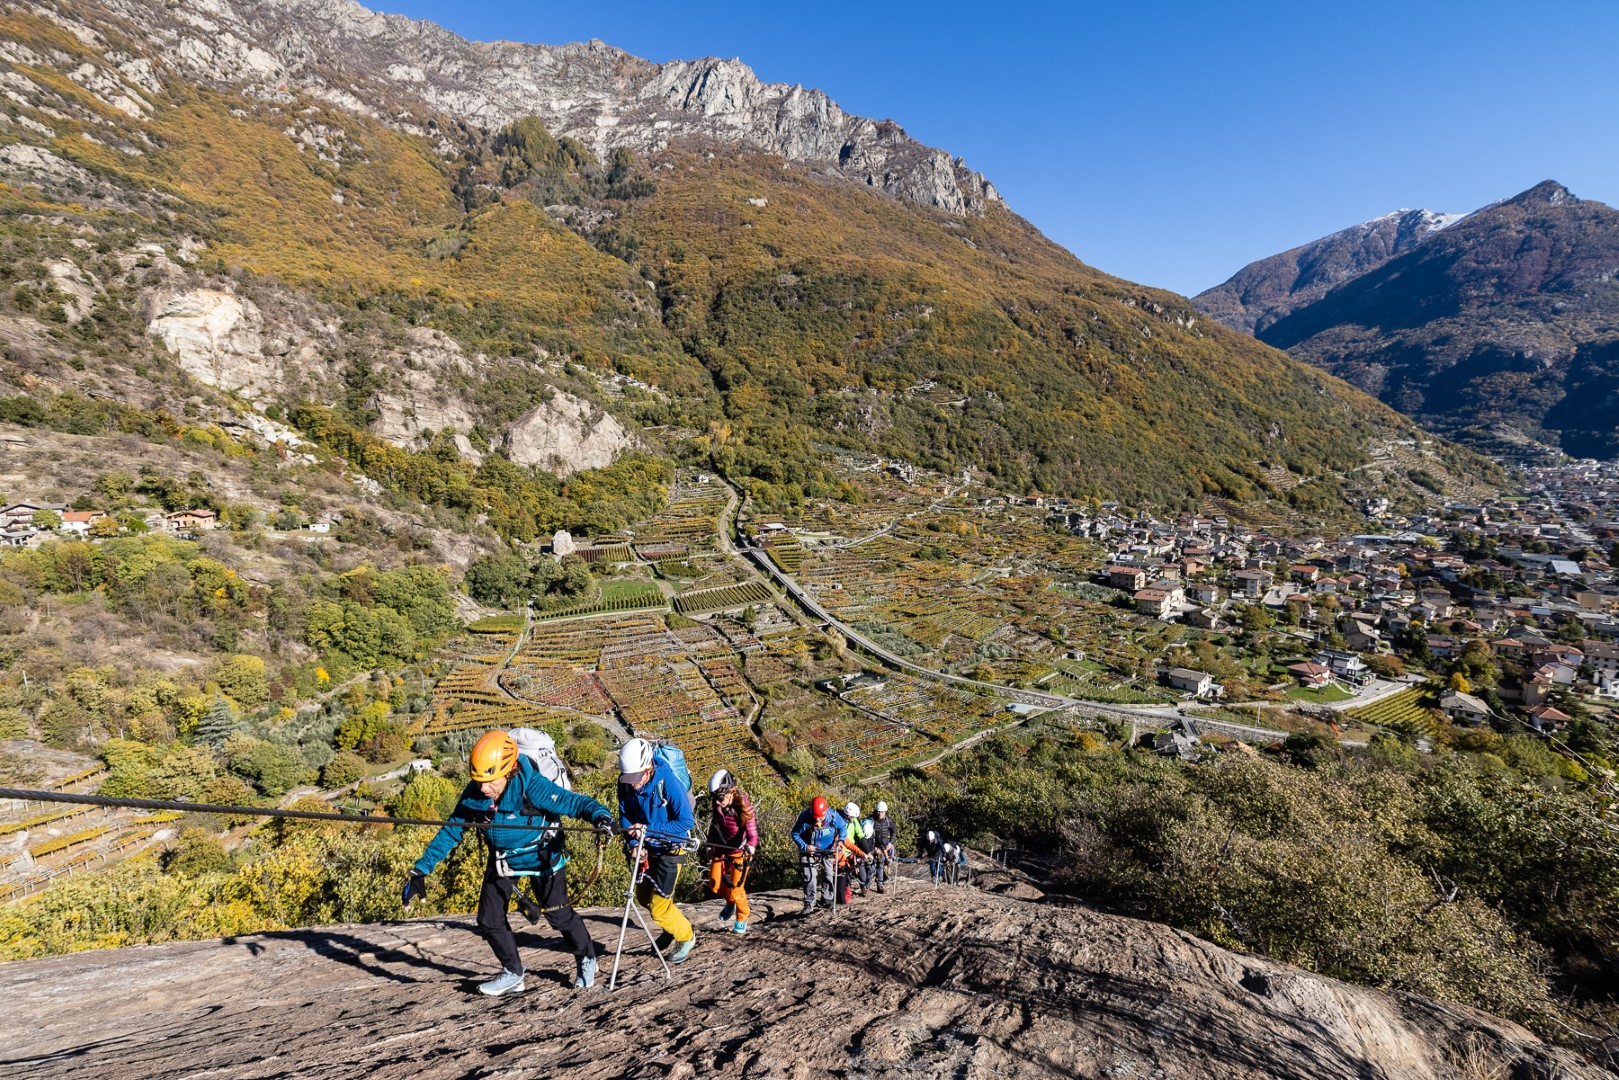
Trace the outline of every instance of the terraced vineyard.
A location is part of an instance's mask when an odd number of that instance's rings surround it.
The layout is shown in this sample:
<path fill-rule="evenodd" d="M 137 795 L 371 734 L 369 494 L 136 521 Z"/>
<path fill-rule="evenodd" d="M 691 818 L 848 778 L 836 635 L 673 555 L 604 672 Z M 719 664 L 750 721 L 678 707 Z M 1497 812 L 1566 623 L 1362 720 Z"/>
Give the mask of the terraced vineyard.
<path fill-rule="evenodd" d="M 765 553 L 775 565 L 787 574 L 796 574 L 801 570 L 804 560 L 804 548 L 795 537 L 776 538 L 765 545 Z"/>
<path fill-rule="evenodd" d="M 767 586 L 757 580 L 719 588 L 695 590 L 678 595 L 674 601 L 674 611 L 684 615 L 700 614 L 772 602 L 772 593 Z"/>
<path fill-rule="evenodd" d="M 1430 691 L 1420 687 L 1412 687 L 1363 707 L 1344 711 L 1347 718 L 1415 737 L 1432 737 L 1438 731 L 1433 709 L 1436 703 Z"/>
<path fill-rule="evenodd" d="M 635 557 L 631 546 L 625 542 L 617 542 L 592 545 L 578 548 L 575 553 L 587 563 L 624 563 L 633 562 Z"/>
<path fill-rule="evenodd" d="M 667 601 L 656 587 L 652 586 L 647 589 L 608 598 L 602 598 L 575 605 L 535 613 L 535 619 L 545 621 L 667 607 Z"/>
<path fill-rule="evenodd" d="M 715 550 L 720 517 L 730 492 L 722 483 L 702 483 L 697 475 L 683 471 L 670 493 L 670 501 L 667 508 L 636 527 L 635 543 L 648 561 L 672 556 L 650 554 L 659 551 L 678 552 L 680 558 L 693 551 Z"/>

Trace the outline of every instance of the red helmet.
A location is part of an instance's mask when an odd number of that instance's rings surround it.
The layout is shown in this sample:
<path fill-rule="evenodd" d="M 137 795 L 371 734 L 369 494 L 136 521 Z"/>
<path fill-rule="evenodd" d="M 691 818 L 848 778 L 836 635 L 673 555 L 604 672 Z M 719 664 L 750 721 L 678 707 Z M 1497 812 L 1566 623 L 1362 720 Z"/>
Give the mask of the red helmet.
<path fill-rule="evenodd" d="M 813 801 L 811 807 L 812 815 L 817 818 L 825 817 L 829 809 L 829 804 L 827 799 L 823 797 L 816 797 Z"/>

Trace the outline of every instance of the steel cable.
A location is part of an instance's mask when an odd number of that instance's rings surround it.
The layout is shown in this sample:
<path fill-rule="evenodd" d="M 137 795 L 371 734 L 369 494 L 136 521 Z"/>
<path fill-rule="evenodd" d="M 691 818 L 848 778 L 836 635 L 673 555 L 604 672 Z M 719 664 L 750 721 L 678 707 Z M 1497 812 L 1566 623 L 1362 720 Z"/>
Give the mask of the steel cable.
<path fill-rule="evenodd" d="M 96 806 L 150 810 L 169 810 L 185 812 L 307 820 L 320 820 L 367 825 L 452 826 L 485 830 L 495 827 L 532 830 L 591 833 L 600 832 L 595 826 L 572 826 L 520 823 L 501 823 L 428 819 L 306 811 L 274 808 L 211 804 L 172 800 L 137 799 L 0 787 L 0 799 L 78 804 Z"/>

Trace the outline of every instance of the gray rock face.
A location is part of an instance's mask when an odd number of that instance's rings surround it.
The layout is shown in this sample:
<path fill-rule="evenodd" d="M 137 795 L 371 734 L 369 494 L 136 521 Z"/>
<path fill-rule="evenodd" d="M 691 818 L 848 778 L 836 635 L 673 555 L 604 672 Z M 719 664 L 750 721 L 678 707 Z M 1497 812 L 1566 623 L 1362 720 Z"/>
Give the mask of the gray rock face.
<path fill-rule="evenodd" d="M 1464 216 L 1424 210 L 1399 210 L 1248 265 L 1223 283 L 1198 295 L 1192 302 L 1200 310 L 1233 329 L 1256 335 L 1283 317 L 1321 298 L 1336 286 L 1368 272 L 1411 249 Z"/>
<path fill-rule="evenodd" d="M 916 143 L 896 124 L 849 115 L 818 89 L 763 83 L 741 60 L 710 58 L 656 65 L 596 41 L 555 46 L 505 42 L 471 43 L 433 24 L 373 12 L 351 0 L 217 0 L 179 5 L 155 5 L 143 0 L 103 0 L 103 6 L 148 38 L 164 62 L 188 79 L 242 88 L 258 96 L 278 99 L 298 90 L 420 133 L 439 115 L 491 128 L 533 114 L 556 135 L 574 136 L 602 157 L 620 146 L 651 153 L 681 139 L 704 138 L 776 154 L 847 177 L 913 203 L 960 215 L 981 212 L 1000 197 L 991 183 L 945 153 Z"/>
<path fill-rule="evenodd" d="M 565 476 L 579 470 L 607 466 L 621 452 L 635 445 L 635 440 L 613 416 L 581 398 L 556 389 L 548 399 L 534 406 L 510 426 L 506 438 L 506 456 L 519 465 L 536 466 Z"/>
<path fill-rule="evenodd" d="M 1253 956 L 1240 956 L 1163 926 L 1021 899 L 1029 887 L 991 870 L 974 878 L 992 890 L 933 888 L 914 878 L 819 920 L 791 918 L 799 899 L 788 891 L 756 894 L 750 934 L 708 933 L 718 901 L 692 909 L 702 927 L 694 957 L 666 983 L 638 930 L 629 939 L 616 993 L 606 993 L 610 952 L 595 990 L 579 993 L 565 985 L 574 965 L 550 935 L 518 931 L 529 969 L 526 994 L 494 1005 L 471 988 L 490 974 L 491 956 L 467 916 L 433 917 L 69 955 L 9 963 L 0 1030 L 9 1077 L 393 1077 L 739 1077 L 784 1080 L 836 1075 L 892 1080 L 945 1076 L 1261 1080 L 1450 1080 L 1499 1075 L 1594 1080 L 1607 1074 L 1512 1024 L 1470 1009 L 1353 986 Z M 581 912 L 598 943 L 615 941 L 620 910 Z"/>

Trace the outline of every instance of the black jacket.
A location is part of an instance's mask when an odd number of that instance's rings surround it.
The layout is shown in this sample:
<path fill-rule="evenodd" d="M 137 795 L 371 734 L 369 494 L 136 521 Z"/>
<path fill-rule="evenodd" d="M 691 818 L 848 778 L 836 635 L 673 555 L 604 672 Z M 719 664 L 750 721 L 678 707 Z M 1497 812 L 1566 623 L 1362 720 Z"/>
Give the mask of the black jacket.
<path fill-rule="evenodd" d="M 897 829 L 892 814 L 881 818 L 874 818 L 872 836 L 876 849 L 885 850 L 894 842 Z"/>

